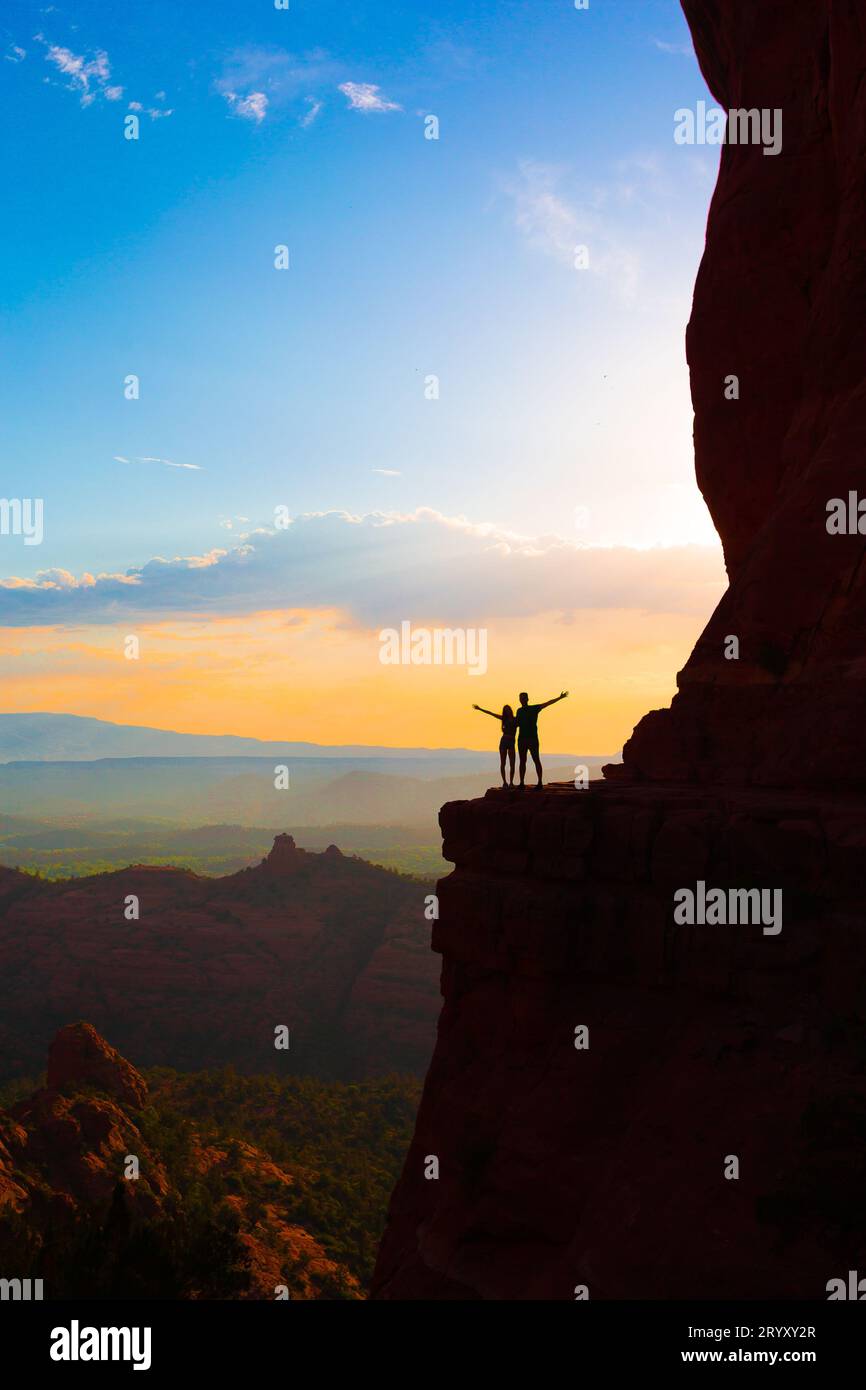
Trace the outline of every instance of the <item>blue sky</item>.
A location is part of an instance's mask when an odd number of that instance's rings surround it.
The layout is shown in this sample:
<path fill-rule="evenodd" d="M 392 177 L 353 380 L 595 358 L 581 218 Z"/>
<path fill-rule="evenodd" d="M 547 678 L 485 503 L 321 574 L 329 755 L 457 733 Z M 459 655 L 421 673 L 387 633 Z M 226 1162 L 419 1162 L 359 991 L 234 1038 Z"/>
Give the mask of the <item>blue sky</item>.
<path fill-rule="evenodd" d="M 419 507 L 531 537 L 555 534 L 578 544 L 650 545 L 713 541 L 694 482 L 683 336 L 718 154 L 674 145 L 673 111 L 707 96 L 676 0 L 596 0 L 582 13 L 568 0 L 399 0 L 292 0 L 288 13 L 259 2 L 31 5 L 6 0 L 0 24 L 5 199 L 0 238 L 3 313 L 0 388 L 3 495 L 45 498 L 45 543 L 3 552 L 3 573 L 28 577 L 46 568 L 113 573 L 158 557 L 199 555 L 273 521 L 273 511 L 413 514 Z M 122 138 L 131 102 L 141 114 L 140 140 Z M 140 400 L 124 399 L 123 378 L 134 372 L 141 380 Z M 274 270 L 274 245 L 290 246 L 291 270 Z M 590 246 L 590 271 L 573 268 L 575 243 Z M 440 140 L 424 140 L 424 117 L 439 117 Z M 425 400 L 424 378 L 439 376 L 440 399 Z"/>

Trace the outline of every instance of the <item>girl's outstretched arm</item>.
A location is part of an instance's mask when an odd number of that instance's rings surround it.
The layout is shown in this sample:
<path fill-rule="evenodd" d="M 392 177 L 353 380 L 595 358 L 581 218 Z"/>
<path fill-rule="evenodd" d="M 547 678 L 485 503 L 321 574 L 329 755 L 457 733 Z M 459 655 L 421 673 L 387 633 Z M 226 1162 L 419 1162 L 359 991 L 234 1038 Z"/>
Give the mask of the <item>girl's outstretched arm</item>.
<path fill-rule="evenodd" d="M 502 715 L 485 709 L 476 704 L 473 704 L 473 709 L 488 715 L 498 720 L 502 719 Z"/>

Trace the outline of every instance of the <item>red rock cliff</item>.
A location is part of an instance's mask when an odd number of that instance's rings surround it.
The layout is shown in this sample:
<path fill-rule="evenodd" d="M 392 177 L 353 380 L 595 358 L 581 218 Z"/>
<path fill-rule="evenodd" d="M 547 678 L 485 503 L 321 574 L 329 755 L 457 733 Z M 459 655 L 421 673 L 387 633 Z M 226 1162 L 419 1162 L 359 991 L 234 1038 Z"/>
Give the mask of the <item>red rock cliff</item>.
<path fill-rule="evenodd" d="M 683 0 L 701 65 L 716 101 L 725 108 L 781 110 L 783 118 L 782 153 L 767 157 L 759 145 L 725 145 L 687 334 L 695 424 L 697 479 L 724 545 L 731 585 L 680 675 L 672 708 L 646 715 L 624 749 L 625 775 L 654 780 L 729 781 L 779 786 L 866 785 L 866 572 L 863 535 L 828 535 L 827 501 L 866 496 L 866 9 L 857 0 Z M 739 638 L 740 660 L 725 659 L 727 637 Z M 734 374 L 739 380 L 739 399 L 726 399 L 725 381 Z"/>
<path fill-rule="evenodd" d="M 592 1299 L 824 1298 L 826 1282 L 863 1261 L 861 1176 L 866 1162 L 864 1039 L 866 828 L 859 800 L 733 789 L 729 792 L 595 784 L 582 794 L 565 787 L 523 797 L 492 791 L 484 801 L 452 803 L 441 812 L 446 855 L 457 867 L 439 886 L 440 914 L 432 944 L 443 956 L 443 1009 L 413 1141 L 392 1202 L 372 1292 L 384 1299 L 572 1299 L 581 1285 Z M 702 880 L 708 884 L 776 886 L 783 893 L 783 930 L 771 937 L 759 926 L 677 926 L 671 910 L 673 890 Z M 739 1162 L 739 1178 L 725 1176 L 731 1156 Z"/>
<path fill-rule="evenodd" d="M 372 1292 L 380 1299 L 824 1299 L 828 1283 L 866 1260 L 860 1213 L 866 1153 L 864 1051 L 866 1040 L 866 813 L 866 683 L 864 538 L 827 534 L 826 501 L 866 485 L 866 80 L 866 9 L 856 0 L 683 0 L 704 71 L 720 104 L 783 109 L 783 152 L 726 148 L 689 330 L 699 481 L 724 542 L 731 586 L 684 671 L 672 710 L 650 714 L 637 726 L 616 781 L 522 796 L 500 792 L 443 808 L 444 853 L 456 868 L 439 886 L 440 914 L 432 944 L 443 956 L 443 1009 L 414 1139 L 392 1201 Z M 679 924 L 674 913 L 674 892 L 699 886 L 780 893 L 781 931 L 770 935 L 761 924 Z M 740 638 L 740 661 L 723 659 L 729 635 Z M 740 377 L 740 400 L 724 399 L 729 375 Z"/>

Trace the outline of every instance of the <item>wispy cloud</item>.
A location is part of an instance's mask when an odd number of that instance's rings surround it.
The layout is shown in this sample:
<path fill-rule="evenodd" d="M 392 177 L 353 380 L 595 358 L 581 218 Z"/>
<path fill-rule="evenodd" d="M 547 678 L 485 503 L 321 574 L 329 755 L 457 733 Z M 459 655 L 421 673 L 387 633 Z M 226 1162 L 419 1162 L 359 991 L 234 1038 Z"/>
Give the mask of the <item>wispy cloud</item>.
<path fill-rule="evenodd" d="M 574 269 L 578 247 L 586 247 L 589 253 L 588 272 L 601 277 L 611 283 L 619 297 L 628 303 L 636 297 L 640 278 L 640 262 L 636 253 L 618 242 L 601 214 L 607 196 L 604 190 L 596 190 L 579 202 L 561 192 L 562 170 L 531 160 L 522 160 L 515 176 L 505 181 L 504 190 L 512 201 L 514 224 L 532 247 Z"/>
<path fill-rule="evenodd" d="M 321 108 L 318 92 L 335 85 L 341 73 L 341 67 L 323 50 L 317 49 L 298 55 L 284 49 L 248 46 L 231 52 L 225 59 L 222 70 L 215 80 L 214 88 L 228 103 L 235 114 L 244 116 L 257 124 L 279 111 L 297 105 L 303 99 L 309 109 L 302 115 L 301 124 L 311 125 Z"/>
<path fill-rule="evenodd" d="M 323 109 L 324 103 L 316 98 L 307 96 L 305 99 L 309 108 L 305 114 L 300 118 L 300 125 L 304 128 L 309 128 L 315 121 Z"/>
<path fill-rule="evenodd" d="M 358 110 L 366 113 L 396 111 L 403 110 L 400 105 L 390 101 L 380 95 L 380 88 L 377 84 L 346 82 L 339 85 L 339 89 L 347 98 L 350 109 Z"/>
<path fill-rule="evenodd" d="M 111 71 L 108 56 L 103 50 L 99 50 L 91 57 L 75 53 L 64 46 L 51 43 L 41 34 L 35 34 L 34 39 L 46 47 L 45 59 L 67 78 L 67 89 L 79 95 L 82 106 L 87 106 L 93 103 L 100 92 L 104 92 L 109 83 Z"/>
<path fill-rule="evenodd" d="M 138 456 L 134 460 L 121 456 L 113 456 L 114 461 L 127 464 L 134 462 L 141 463 L 155 463 L 174 468 L 195 471 L 204 471 L 200 465 L 187 463 L 178 463 L 166 458 L 151 456 Z"/>
<path fill-rule="evenodd" d="M 16 64 L 22 62 L 26 57 L 26 50 L 19 46 L 13 44 L 4 56 L 5 60 Z"/>
<path fill-rule="evenodd" d="M 147 114 L 151 120 L 155 120 L 169 117 L 174 114 L 173 109 L 145 108 L 141 102 L 131 100 L 128 104 L 128 110 L 139 113 Z"/>
<path fill-rule="evenodd" d="M 252 92 L 243 97 L 232 91 L 227 91 L 222 94 L 236 115 L 259 124 L 265 119 L 269 103 L 267 95 L 261 92 Z"/>
<path fill-rule="evenodd" d="M 680 43 L 663 41 L 653 37 L 652 41 L 655 47 L 661 52 L 672 55 L 690 56 L 694 55 L 693 47 L 688 43 L 684 42 Z"/>
<path fill-rule="evenodd" d="M 79 96 L 81 107 L 89 107 L 100 97 L 113 103 L 123 99 L 125 87 L 111 80 L 111 66 L 107 53 L 103 50 L 97 50 L 91 55 L 76 53 L 67 47 L 52 43 L 41 33 L 34 35 L 34 40 L 45 47 L 45 58 L 66 81 L 60 85 Z M 145 108 L 141 102 L 129 101 L 128 110 L 144 112 L 153 120 L 173 115 L 172 109 Z M 16 47 L 13 51 L 26 57 L 24 50 Z"/>
<path fill-rule="evenodd" d="M 313 125 L 324 108 L 324 95 L 336 87 L 346 97 L 349 108 L 364 113 L 383 113 L 403 110 L 400 104 L 387 98 L 377 84 L 345 80 L 345 64 L 333 58 L 324 49 L 314 49 L 298 55 L 285 49 L 249 46 L 234 51 L 226 57 L 221 73 L 214 80 L 214 88 L 225 100 L 233 113 L 258 124 L 282 110 L 294 107 L 300 127 L 307 129 Z"/>
<path fill-rule="evenodd" d="M 520 163 L 517 176 L 506 183 L 506 191 L 513 200 L 515 225 L 535 247 L 569 264 L 573 262 L 575 243 L 591 229 L 589 219 L 566 200 L 557 189 L 558 173 L 552 167 L 525 160 Z"/>
<path fill-rule="evenodd" d="M 402 476 L 401 471 L 397 470 L 378 468 L 373 468 L 371 473 L 389 477 L 397 477 Z"/>

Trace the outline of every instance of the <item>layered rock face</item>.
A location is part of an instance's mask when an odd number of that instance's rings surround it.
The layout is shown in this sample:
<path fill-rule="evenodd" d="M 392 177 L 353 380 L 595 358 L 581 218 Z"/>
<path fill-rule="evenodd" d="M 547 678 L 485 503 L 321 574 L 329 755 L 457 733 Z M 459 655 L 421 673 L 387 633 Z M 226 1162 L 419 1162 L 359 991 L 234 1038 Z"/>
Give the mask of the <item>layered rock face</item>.
<path fill-rule="evenodd" d="M 443 956 L 443 1010 L 412 1147 L 393 1199 L 372 1292 L 382 1299 L 825 1299 L 829 1281 L 866 1267 L 861 1211 L 866 1158 L 866 814 L 862 800 L 866 776 L 866 572 L 863 535 L 829 533 L 827 503 L 866 486 L 866 9 L 850 0 L 683 0 L 704 72 L 720 105 L 782 111 L 783 152 L 729 145 L 724 151 L 689 333 L 698 479 L 724 544 L 731 585 L 684 670 L 672 708 L 645 716 L 606 782 L 446 805 L 440 818 L 453 873 L 439 885 L 440 913 L 432 944 Z"/>
<path fill-rule="evenodd" d="M 731 585 L 682 672 L 672 708 L 645 716 L 625 749 L 623 775 L 652 780 L 716 780 L 779 786 L 866 786 L 866 572 L 863 534 L 827 534 L 828 501 L 866 498 L 866 334 L 866 10 L 851 0 L 682 0 L 704 74 L 720 107 L 782 112 L 782 153 L 767 156 L 760 145 L 725 145 L 709 219 L 706 250 L 698 277 L 687 343 L 694 403 L 697 479 L 723 543 Z M 727 637 L 739 640 L 739 660 L 725 659 Z M 726 381 L 737 376 L 739 399 L 726 399 Z"/>
<path fill-rule="evenodd" d="M 866 827 L 857 801 L 732 789 L 729 793 L 595 784 L 582 794 L 566 788 L 450 804 L 441 813 L 446 855 L 457 867 L 439 886 L 440 914 L 432 944 L 444 956 L 442 1017 L 413 1142 L 392 1205 L 373 1286 L 373 1297 L 395 1299 L 572 1299 L 581 1285 L 592 1299 L 823 1298 L 827 1280 L 857 1266 L 866 1252 L 860 1218 L 866 1147 L 863 893 L 866 888 Z M 701 883 L 709 888 L 750 887 L 781 891 L 778 923 L 677 925 L 672 908 L 676 890 Z"/>

